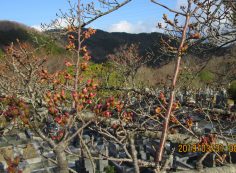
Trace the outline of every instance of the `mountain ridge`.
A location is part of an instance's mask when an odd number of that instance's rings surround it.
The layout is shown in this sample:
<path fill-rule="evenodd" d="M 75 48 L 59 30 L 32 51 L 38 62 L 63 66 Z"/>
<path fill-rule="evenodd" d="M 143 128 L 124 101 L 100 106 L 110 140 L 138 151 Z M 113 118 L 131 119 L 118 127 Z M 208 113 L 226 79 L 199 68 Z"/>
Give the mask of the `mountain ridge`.
<path fill-rule="evenodd" d="M 148 51 L 155 53 L 153 59 L 149 64 L 148 68 L 152 67 L 154 70 L 148 69 L 144 69 L 145 72 L 140 72 L 143 74 L 150 71 L 152 77 L 150 80 L 157 80 L 153 83 L 156 83 L 161 80 L 165 80 L 168 75 L 172 75 L 172 69 L 174 69 L 174 56 L 167 56 L 161 52 L 160 48 L 161 47 L 159 43 L 161 38 L 167 37 L 161 33 L 149 33 L 131 34 L 123 32 L 115 32 L 111 33 L 104 31 L 98 29 L 95 35 L 88 39 L 85 43 L 88 48 L 89 52 L 91 53 L 93 62 L 97 63 L 101 63 L 106 61 L 109 54 L 111 54 L 122 45 L 135 43 L 140 45 L 139 51 L 141 56 L 145 56 Z M 21 24 L 17 22 L 7 21 L 0 21 L 0 55 L 4 47 L 12 42 L 16 41 L 17 38 L 23 41 L 27 41 L 34 44 L 33 39 L 30 34 L 31 32 L 36 33 L 39 37 L 44 37 L 48 35 L 53 34 L 57 36 L 56 44 L 52 45 L 50 41 L 49 45 L 59 53 L 59 56 L 54 56 L 51 60 L 51 65 L 56 69 L 59 65 L 59 61 L 64 61 L 66 53 L 65 48 L 67 41 L 68 36 L 64 35 L 60 37 L 58 36 L 56 31 L 51 30 L 46 32 L 40 32 L 35 29 L 29 27 L 25 25 Z M 187 64 L 192 69 L 199 69 L 205 65 L 205 69 L 208 71 L 211 71 L 215 73 L 224 73 L 228 66 L 236 61 L 235 55 L 236 50 L 235 46 L 231 46 L 217 50 L 209 51 L 208 53 L 204 53 L 204 55 L 199 55 L 192 53 L 188 53 L 188 56 L 183 58 L 183 63 Z M 149 74 L 147 74 L 143 80 L 148 80 Z M 161 53 L 166 56 L 160 57 Z M 58 32 L 61 33 L 60 29 Z M 188 63 L 193 62 L 195 63 Z"/>

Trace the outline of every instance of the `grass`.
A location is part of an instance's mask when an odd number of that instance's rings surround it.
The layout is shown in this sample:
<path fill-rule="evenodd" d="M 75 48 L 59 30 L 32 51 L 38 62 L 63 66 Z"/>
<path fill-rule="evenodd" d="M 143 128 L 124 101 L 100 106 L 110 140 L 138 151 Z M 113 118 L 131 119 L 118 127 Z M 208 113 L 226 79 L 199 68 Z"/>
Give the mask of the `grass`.
<path fill-rule="evenodd" d="M 0 59 L 3 57 L 4 53 L 2 49 L 0 47 Z"/>

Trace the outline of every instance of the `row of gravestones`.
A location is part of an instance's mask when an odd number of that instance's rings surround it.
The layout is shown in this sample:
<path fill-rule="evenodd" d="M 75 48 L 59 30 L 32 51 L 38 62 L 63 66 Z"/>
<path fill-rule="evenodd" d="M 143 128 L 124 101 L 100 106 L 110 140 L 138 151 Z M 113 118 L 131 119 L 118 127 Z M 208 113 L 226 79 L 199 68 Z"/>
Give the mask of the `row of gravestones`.
<path fill-rule="evenodd" d="M 125 153 L 120 145 L 115 143 L 110 142 L 110 143 L 105 142 L 103 139 L 98 137 L 94 142 L 94 146 L 95 145 L 98 150 L 99 148 L 100 154 L 97 156 L 99 157 L 102 155 L 109 155 L 110 157 L 119 158 L 124 158 L 126 157 L 126 153 Z M 137 155 L 138 159 L 147 160 L 153 160 L 154 155 L 154 151 L 151 146 L 151 144 L 148 139 L 142 139 L 140 136 L 140 140 L 136 140 L 136 149 L 138 154 Z M 123 173 L 129 173 L 133 172 L 133 168 L 132 165 L 124 164 L 117 164 L 116 162 L 104 160 L 101 160 L 103 159 L 95 161 L 96 169 L 100 171 L 101 172 L 103 172 L 104 168 L 110 165 L 115 167 L 116 172 Z M 82 172 L 84 171 L 86 173 L 91 173 L 92 171 L 92 166 L 90 161 L 86 158 L 81 158 L 80 160 L 76 161 L 75 168 L 75 170 Z M 90 141 L 92 137 L 88 135 L 84 135 L 83 137 L 86 143 Z M 80 147 L 77 144 L 76 147 Z"/>
<path fill-rule="evenodd" d="M 212 108 L 214 107 L 221 108 L 223 109 L 228 107 L 228 106 L 232 107 L 233 105 L 234 104 L 228 105 L 227 101 L 228 99 L 228 97 L 227 92 L 225 88 L 216 89 L 214 90 L 211 88 L 207 88 L 195 90 L 190 90 L 192 89 L 187 90 L 187 88 L 185 89 L 176 91 L 176 100 L 178 100 L 179 101 L 181 105 L 187 105 L 188 103 L 192 103 L 196 104 L 201 107 L 208 107 Z M 161 89 L 151 90 L 149 88 L 145 88 L 145 91 L 156 95 L 158 96 L 161 92 L 164 93 L 165 96 L 168 102 L 169 99 L 170 89 L 166 88 Z M 136 102 L 140 100 L 135 97 L 132 97 L 130 100 L 130 104 L 134 106 Z"/>
<path fill-rule="evenodd" d="M 177 91 L 176 94 L 176 99 L 183 105 L 184 105 L 188 102 L 191 101 L 202 107 L 207 107 L 214 108 L 212 107 L 222 108 L 226 108 L 227 106 L 227 101 L 228 97 L 227 94 L 226 89 L 223 88 L 219 90 L 215 90 L 207 88 L 207 89 L 196 91 L 185 91 L 187 90 Z"/>
<path fill-rule="evenodd" d="M 138 137 L 135 144 L 136 145 L 137 155 L 138 159 L 147 160 L 153 160 L 155 152 L 152 146 L 157 146 L 159 142 L 160 141 L 151 141 L 151 140 L 140 137 Z M 121 147 L 117 144 L 111 143 L 107 143 L 102 140 L 102 138 L 98 138 L 96 142 L 97 144 L 97 148 L 99 148 L 101 153 L 99 154 L 107 155 L 115 157 L 122 158 L 126 157 L 125 153 L 122 151 Z M 186 155 L 175 153 L 174 162 L 176 167 L 179 165 L 186 166 L 184 167 L 190 168 L 194 163 L 201 155 L 201 153 L 187 153 Z M 131 167 L 133 166 L 125 165 L 126 164 L 119 165 L 114 162 L 109 162 L 106 160 L 102 160 L 102 159 L 96 161 L 96 165 L 97 169 L 101 172 L 103 172 L 104 168 L 108 166 L 108 165 L 112 165 L 116 167 L 116 171 L 117 170 L 122 173 L 126 173 L 132 170 Z M 90 162 L 89 159 L 82 159 L 75 161 L 75 169 L 79 172 L 89 173 L 92 172 L 92 167 Z M 204 166 L 211 167 L 215 164 L 214 159 L 215 161 L 215 154 L 211 152 L 206 158 L 203 163 Z M 236 163 L 236 153 L 231 153 L 231 159 L 232 163 Z M 88 135 L 83 137 L 87 143 L 92 138 Z M 3 172 L 4 168 L 2 164 L 0 164 L 0 172 Z"/>

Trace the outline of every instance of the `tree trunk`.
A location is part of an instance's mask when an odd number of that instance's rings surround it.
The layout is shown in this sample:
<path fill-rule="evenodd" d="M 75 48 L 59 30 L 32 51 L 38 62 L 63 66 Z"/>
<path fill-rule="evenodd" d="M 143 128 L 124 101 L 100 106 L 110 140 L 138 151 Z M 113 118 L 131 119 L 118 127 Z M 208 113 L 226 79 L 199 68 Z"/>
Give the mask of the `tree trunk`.
<path fill-rule="evenodd" d="M 62 146 L 57 146 L 54 150 L 55 156 L 56 154 L 57 164 L 57 172 L 60 173 L 69 173 L 69 170 L 68 163 L 64 149 Z"/>

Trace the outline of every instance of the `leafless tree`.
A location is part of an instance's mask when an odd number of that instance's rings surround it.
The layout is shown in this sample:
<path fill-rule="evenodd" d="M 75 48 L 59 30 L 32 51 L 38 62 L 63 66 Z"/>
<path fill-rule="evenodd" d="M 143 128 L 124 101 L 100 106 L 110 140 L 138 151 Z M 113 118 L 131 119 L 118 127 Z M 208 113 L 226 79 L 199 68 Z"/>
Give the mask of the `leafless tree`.
<path fill-rule="evenodd" d="M 231 17 L 231 8 L 224 6 L 222 1 L 212 1 L 190 0 L 186 1 L 186 6 L 181 6 L 179 10 L 174 9 L 170 9 L 169 7 L 154 0 L 150 0 L 154 3 L 164 8 L 175 15 L 174 19 L 170 20 L 166 14 L 163 15 L 163 19 L 167 25 L 163 29 L 170 35 L 172 39 L 178 41 L 178 46 L 172 45 L 170 41 L 162 41 L 163 46 L 165 46 L 166 50 L 176 54 L 176 62 L 174 76 L 172 80 L 171 90 L 170 97 L 167 110 L 165 114 L 164 126 L 162 131 L 162 135 L 159 147 L 159 150 L 156 154 L 156 162 L 159 163 L 162 161 L 163 154 L 168 132 L 169 128 L 169 121 L 172 114 L 172 108 L 175 95 L 176 81 L 177 81 L 180 68 L 181 59 L 186 52 L 190 46 L 196 45 L 203 41 L 203 40 L 208 42 L 211 41 L 216 40 L 216 44 L 221 46 L 232 42 L 235 40 L 234 36 L 235 31 L 233 27 L 232 22 L 229 21 Z M 163 28 L 162 24 L 158 24 L 159 28 Z M 230 41 L 223 40 L 227 37 Z"/>
<path fill-rule="evenodd" d="M 69 34 L 68 39 L 69 42 L 66 48 L 72 52 L 72 56 L 76 56 L 75 62 L 66 62 L 65 65 L 73 68 L 74 75 L 70 74 L 65 70 L 51 74 L 43 67 L 44 59 L 36 56 L 36 50 L 31 51 L 22 43 L 18 42 L 18 46 L 11 45 L 8 49 L 1 70 L 1 93 L 4 93 L 5 97 L 11 104 L 7 105 L 2 114 L 6 115 L 12 119 L 16 118 L 22 120 L 26 126 L 32 129 L 43 141 L 48 143 L 49 146 L 53 151 L 56 157 L 58 172 L 63 173 L 69 172 L 68 162 L 66 156 L 66 150 L 72 139 L 82 134 L 84 128 L 88 126 L 94 120 L 85 120 L 81 111 L 90 106 L 91 102 L 94 101 L 96 85 L 92 79 L 86 82 L 80 82 L 81 74 L 87 67 L 90 56 L 87 51 L 85 46 L 82 46 L 83 41 L 93 35 L 95 31 L 90 28 L 86 31 L 81 29 L 95 20 L 118 9 L 132 0 L 125 0 L 121 2 L 115 0 L 98 0 L 101 8 L 97 9 L 94 2 L 84 4 L 79 0 L 75 5 L 70 3 L 71 7 L 68 13 L 61 12 L 58 16 L 60 19 L 55 20 L 50 27 L 58 25 L 62 19 L 67 22 L 67 32 L 77 33 L 77 38 Z M 31 113 L 26 113 L 29 108 L 26 104 L 29 104 Z M 88 155 L 90 155 L 90 151 L 87 149 Z M 50 129 L 49 126 L 55 126 Z"/>
<path fill-rule="evenodd" d="M 140 56 L 139 50 L 139 46 L 137 44 L 133 44 L 129 45 L 124 45 L 119 48 L 114 50 L 114 54 L 107 55 L 109 59 L 115 67 L 118 72 L 124 76 L 126 83 L 126 84 L 130 84 L 131 86 L 135 87 L 135 82 L 134 80 L 138 70 L 141 66 L 147 63 L 151 58 L 148 56 Z"/>

